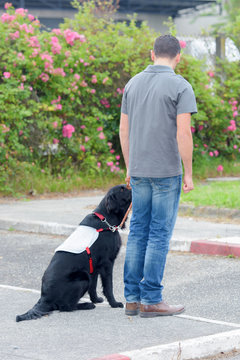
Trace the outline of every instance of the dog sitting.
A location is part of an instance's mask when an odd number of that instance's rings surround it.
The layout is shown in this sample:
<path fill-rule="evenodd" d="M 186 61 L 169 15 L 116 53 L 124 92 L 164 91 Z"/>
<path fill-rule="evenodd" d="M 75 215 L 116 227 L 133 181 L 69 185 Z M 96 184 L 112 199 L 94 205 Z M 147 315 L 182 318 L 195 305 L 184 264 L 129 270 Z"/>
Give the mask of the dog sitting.
<path fill-rule="evenodd" d="M 118 231 L 118 227 L 129 207 L 131 202 L 131 191 L 124 185 L 119 185 L 110 189 L 93 213 L 88 215 L 82 220 L 77 229 L 64 243 L 57 248 L 51 261 L 42 278 L 41 297 L 31 310 L 22 315 L 16 315 L 16 321 L 36 319 L 48 314 L 54 310 L 64 311 L 83 310 L 87 310 L 95 308 L 94 303 L 102 303 L 104 298 L 98 297 L 96 290 L 98 275 L 101 277 L 103 292 L 111 307 L 115 308 L 119 307 L 122 308 L 123 304 L 115 300 L 113 293 L 113 284 L 112 279 L 114 262 L 120 249 L 121 243 L 121 239 Z M 90 246 L 83 251 L 78 249 L 78 245 L 74 244 L 81 226 L 84 231 L 90 228 Z M 91 302 L 82 303 L 78 303 L 87 291 L 90 297 Z"/>

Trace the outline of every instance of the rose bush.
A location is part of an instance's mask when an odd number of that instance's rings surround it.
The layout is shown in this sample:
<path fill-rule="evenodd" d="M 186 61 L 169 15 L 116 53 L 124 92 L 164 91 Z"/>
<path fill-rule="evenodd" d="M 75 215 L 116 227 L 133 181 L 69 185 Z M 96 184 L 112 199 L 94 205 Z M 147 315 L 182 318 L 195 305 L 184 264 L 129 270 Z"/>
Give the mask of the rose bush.
<path fill-rule="evenodd" d="M 142 70 L 150 63 L 150 53 L 156 34 L 143 22 L 139 28 L 134 17 L 128 22 L 115 22 L 111 16 L 105 16 L 104 8 L 98 9 L 94 1 L 84 2 L 82 7 L 76 0 L 73 5 L 79 10 L 73 19 L 67 19 L 60 29 L 54 29 L 50 32 L 42 30 L 39 21 L 25 9 L 14 9 L 8 2 L 5 6 L 6 12 L 0 17 L 0 72 L 0 104 L 2 110 L 0 114 L 0 162 L 3 184 L 6 179 L 6 173 L 13 173 L 20 164 L 27 164 L 28 168 L 32 166 L 37 166 L 51 174 L 62 174 L 72 167 L 87 174 L 119 172 L 120 150 L 118 134 L 121 98 L 125 84 L 133 76 Z M 182 75 L 192 84 L 197 98 L 198 114 L 193 117 L 192 129 L 195 145 L 195 157 L 210 157 L 226 156 L 235 159 L 239 156 L 240 141 L 239 122 L 239 63 L 220 63 L 216 69 L 207 72 L 205 63 L 183 54 L 182 60 L 176 71 Z M 187 45 L 182 42 L 182 49 Z"/>

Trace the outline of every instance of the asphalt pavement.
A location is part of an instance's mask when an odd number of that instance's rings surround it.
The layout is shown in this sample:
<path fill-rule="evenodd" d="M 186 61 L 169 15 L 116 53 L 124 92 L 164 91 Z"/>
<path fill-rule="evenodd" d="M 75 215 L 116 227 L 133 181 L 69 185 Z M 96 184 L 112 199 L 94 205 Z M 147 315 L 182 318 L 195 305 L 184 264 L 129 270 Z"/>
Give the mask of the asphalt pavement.
<path fill-rule="evenodd" d="M 221 353 L 227 354 L 235 348 L 240 349 L 240 312 L 239 302 L 240 284 L 239 280 L 240 266 L 240 259 L 236 257 L 198 255 L 186 250 L 186 244 L 201 240 L 223 243 L 227 239 L 236 245 L 240 243 L 240 226 L 227 223 L 215 223 L 189 218 L 178 218 L 171 246 L 172 250 L 169 254 L 164 279 L 164 299 L 171 304 L 182 303 L 187 307 L 185 313 L 177 316 L 147 319 L 125 316 L 123 309 L 113 309 L 106 303 L 97 305 L 96 309 L 89 311 L 79 311 L 68 313 L 55 312 L 49 316 L 41 319 L 16 323 L 15 316 L 29 310 L 38 300 L 42 275 L 50 260 L 55 249 L 77 225 L 86 214 L 92 211 L 104 195 L 98 193 L 76 198 L 49 199 L 30 201 L 12 201 L 0 204 L 0 259 L 1 273 L 0 286 L 1 298 L 0 359 L 5 360 L 19 359 L 44 360 L 65 359 L 69 360 L 112 359 L 151 360 L 187 360 L 206 357 Z M 124 302 L 122 273 L 127 235 L 127 229 L 123 236 L 124 242 L 114 268 L 114 292 L 117 300 Z M 99 284 L 99 293 L 101 293 L 101 284 Z"/>

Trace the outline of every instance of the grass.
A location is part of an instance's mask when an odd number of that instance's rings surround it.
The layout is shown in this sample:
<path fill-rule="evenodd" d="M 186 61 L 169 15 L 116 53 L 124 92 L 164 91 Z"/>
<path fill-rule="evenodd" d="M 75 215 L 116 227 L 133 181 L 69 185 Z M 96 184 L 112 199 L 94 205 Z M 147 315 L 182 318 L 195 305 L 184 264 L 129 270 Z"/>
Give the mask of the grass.
<path fill-rule="evenodd" d="M 76 195 L 85 190 L 101 189 L 105 191 L 110 187 L 118 184 L 125 183 L 125 172 L 114 174 L 110 172 L 104 174 L 100 171 L 96 176 L 95 174 L 89 175 L 81 173 L 70 167 L 65 173 L 60 176 L 54 176 L 43 170 L 38 166 L 33 167 L 28 164 L 22 164 L 5 174 L 4 178 L 0 179 L 0 197 L 6 197 L 19 198 L 27 200 L 30 196 L 34 199 L 40 195 L 49 196 L 55 196 L 59 194 L 67 194 Z M 225 208 L 240 209 L 240 181 L 228 182 L 212 182 L 206 181 L 206 178 L 220 176 L 240 176 L 240 162 L 227 160 L 218 158 L 213 159 L 205 157 L 194 160 L 193 168 L 195 189 L 188 194 L 182 194 L 181 199 L 181 203 L 186 204 L 191 204 L 195 206 L 212 206 L 220 208 Z M 218 174 L 216 168 L 221 164 L 224 168 L 223 174 Z"/>
<path fill-rule="evenodd" d="M 240 209 L 240 181 L 236 181 L 220 182 L 217 181 L 213 182 L 206 181 L 204 182 L 200 182 L 195 184 L 195 189 L 191 192 L 187 194 L 182 193 L 181 198 L 181 204 L 191 204 L 195 206 L 213 206 L 219 208 L 223 208 Z"/>

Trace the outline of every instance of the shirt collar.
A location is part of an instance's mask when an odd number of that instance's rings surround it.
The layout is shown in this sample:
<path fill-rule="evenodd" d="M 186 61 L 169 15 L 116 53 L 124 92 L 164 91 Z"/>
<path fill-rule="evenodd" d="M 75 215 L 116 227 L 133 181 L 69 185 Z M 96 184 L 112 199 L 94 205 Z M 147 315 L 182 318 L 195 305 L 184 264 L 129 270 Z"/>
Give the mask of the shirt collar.
<path fill-rule="evenodd" d="M 145 68 L 144 72 L 156 73 L 160 73 L 167 72 L 174 73 L 174 71 L 171 67 L 162 65 L 148 65 L 146 69 Z"/>

